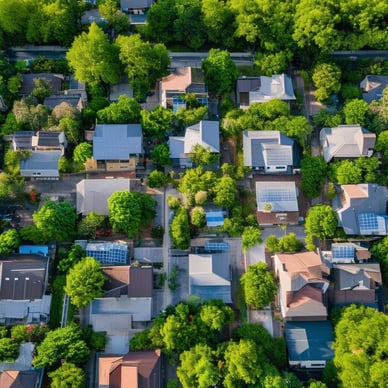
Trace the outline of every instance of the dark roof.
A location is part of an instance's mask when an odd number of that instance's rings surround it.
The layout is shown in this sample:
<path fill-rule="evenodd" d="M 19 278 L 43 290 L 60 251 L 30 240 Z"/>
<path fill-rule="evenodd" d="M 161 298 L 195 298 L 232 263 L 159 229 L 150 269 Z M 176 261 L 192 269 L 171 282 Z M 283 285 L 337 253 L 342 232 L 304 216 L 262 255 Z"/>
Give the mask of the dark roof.
<path fill-rule="evenodd" d="M 39 382 L 40 372 L 36 370 L 21 371 L 15 370 L 5 370 L 0 373 L 0 388 L 33 388 L 37 387 Z"/>
<path fill-rule="evenodd" d="M 59 137 L 61 133 L 60 131 L 40 131 L 36 134 L 38 135 L 38 146 L 45 147 L 59 147 L 60 145 L 60 141 Z"/>
<path fill-rule="evenodd" d="M 153 2 L 153 0 L 121 0 L 120 3 L 122 9 L 139 9 L 150 8 Z"/>
<path fill-rule="evenodd" d="M 127 294 L 129 298 L 144 297 L 152 297 L 153 283 L 153 271 L 152 267 L 119 266 L 114 266 L 110 267 L 103 267 L 103 272 L 108 276 L 104 286 L 105 291 L 104 296 L 109 297 L 123 295 Z"/>
<path fill-rule="evenodd" d="M 44 293 L 48 258 L 39 255 L 27 254 L 15 254 L 13 255 L 9 255 L 5 258 L 0 260 L 0 299 L 23 300 L 28 300 L 41 299 Z"/>
<path fill-rule="evenodd" d="M 53 109 L 57 106 L 62 103 L 66 103 L 75 108 L 76 108 L 81 98 L 81 94 L 65 94 L 61 95 L 52 95 L 44 99 L 44 105 L 48 107 L 52 110 Z"/>
<path fill-rule="evenodd" d="M 261 81 L 260 77 L 239 77 L 237 80 L 237 92 L 240 93 L 249 93 L 249 91 L 255 90 L 261 86 Z"/>
<path fill-rule="evenodd" d="M 32 131 L 18 131 L 13 133 L 13 140 L 15 149 L 24 150 L 32 150 L 32 139 L 36 132 Z"/>
<path fill-rule="evenodd" d="M 49 84 L 52 92 L 59 92 L 62 86 L 62 82 L 64 79 L 63 75 L 50 73 L 39 73 L 35 74 L 23 74 L 22 79 L 22 86 L 20 92 L 21 95 L 29 95 L 35 87 L 34 79 L 41 79 Z"/>

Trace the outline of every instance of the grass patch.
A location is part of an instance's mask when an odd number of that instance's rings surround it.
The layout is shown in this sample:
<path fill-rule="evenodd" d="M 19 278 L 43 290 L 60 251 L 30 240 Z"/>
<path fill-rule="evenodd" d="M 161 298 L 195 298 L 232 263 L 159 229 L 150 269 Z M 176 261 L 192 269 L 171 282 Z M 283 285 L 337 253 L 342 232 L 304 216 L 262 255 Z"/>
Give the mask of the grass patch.
<path fill-rule="evenodd" d="M 58 275 L 55 280 L 53 284 L 53 292 L 51 305 L 50 318 L 50 328 L 53 329 L 60 327 L 62 315 L 63 302 L 64 294 L 64 288 L 66 281 L 66 275 Z"/>

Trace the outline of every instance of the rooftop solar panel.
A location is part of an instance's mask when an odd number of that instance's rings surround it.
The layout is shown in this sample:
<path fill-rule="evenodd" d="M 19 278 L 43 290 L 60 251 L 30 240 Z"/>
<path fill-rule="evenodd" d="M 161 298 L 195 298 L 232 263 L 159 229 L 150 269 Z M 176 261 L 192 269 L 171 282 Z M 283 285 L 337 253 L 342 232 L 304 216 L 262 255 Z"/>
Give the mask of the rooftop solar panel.
<path fill-rule="evenodd" d="M 355 249 L 354 247 L 350 245 L 338 244 L 333 244 L 332 249 L 332 255 L 334 259 L 345 258 L 353 259 L 354 257 Z"/>
<path fill-rule="evenodd" d="M 358 217 L 359 221 L 360 231 L 377 231 L 378 229 L 378 223 L 376 214 L 372 213 L 360 213 Z"/>
<path fill-rule="evenodd" d="M 260 191 L 258 195 L 260 203 L 261 202 L 276 202 L 291 201 L 295 199 L 295 193 L 290 191 L 280 191 L 282 190 L 271 191 L 267 190 L 269 191 Z"/>

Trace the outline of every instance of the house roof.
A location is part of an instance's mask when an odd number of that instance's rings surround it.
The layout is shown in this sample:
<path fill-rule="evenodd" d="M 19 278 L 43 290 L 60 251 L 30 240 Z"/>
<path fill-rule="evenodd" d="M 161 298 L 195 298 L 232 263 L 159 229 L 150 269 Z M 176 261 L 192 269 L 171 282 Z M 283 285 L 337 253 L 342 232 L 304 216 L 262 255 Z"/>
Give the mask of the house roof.
<path fill-rule="evenodd" d="M 64 76 L 60 74 L 46 73 L 39 73 L 35 74 L 22 74 L 22 86 L 20 92 L 21 95 L 29 95 L 35 87 L 34 79 L 41 79 L 49 84 L 52 92 L 57 92 L 61 91 L 62 83 L 64 80 Z"/>
<path fill-rule="evenodd" d="M 32 150 L 33 148 L 33 137 L 35 136 L 35 132 L 33 131 L 15 131 L 13 134 L 13 140 L 14 150 Z"/>
<path fill-rule="evenodd" d="M 231 303 L 231 286 L 229 268 L 230 262 L 229 251 L 210 254 L 189 254 L 189 271 L 190 295 L 196 295 L 206 300 L 216 298 L 221 299 L 226 303 Z"/>
<path fill-rule="evenodd" d="M 26 370 L 22 371 L 16 370 L 5 370 L 0 373 L 0 386 L 3 388 L 32 388 L 37 387 L 39 382 L 41 373 L 37 370 Z"/>
<path fill-rule="evenodd" d="M 55 147 L 60 148 L 63 144 L 65 140 L 64 139 L 64 132 L 62 131 L 38 131 L 36 135 L 37 135 L 37 146 L 40 147 L 48 147 L 52 148 Z"/>
<path fill-rule="evenodd" d="M 115 179 L 85 179 L 76 184 L 76 192 L 77 212 L 86 215 L 93 211 L 94 212 L 105 215 L 109 215 L 107 199 L 115 192 L 118 191 L 131 190 L 131 179 L 123 178 L 119 178 Z"/>
<path fill-rule="evenodd" d="M 343 290 L 350 290 L 375 289 L 375 283 L 382 285 L 382 278 L 379 263 L 360 263 L 356 264 L 333 264 L 334 274 L 334 284 L 336 289 Z"/>
<path fill-rule="evenodd" d="M 366 77 L 361 81 L 360 86 L 363 92 L 363 98 L 366 102 L 370 103 L 374 100 L 378 100 L 382 97 L 384 88 L 388 85 L 388 75 L 366 75 Z"/>
<path fill-rule="evenodd" d="M 253 90 L 254 90 L 258 89 L 261 85 L 261 79 L 259 76 L 255 77 L 244 77 L 244 76 L 238 78 L 236 87 L 237 89 L 237 93 L 247 93 Z"/>
<path fill-rule="evenodd" d="M 110 91 L 109 100 L 112 101 L 118 101 L 119 97 L 123 95 L 128 96 L 126 97 L 132 98 L 133 96 L 133 90 L 129 84 L 130 82 L 127 76 L 123 76 L 120 81 L 120 82 L 110 87 Z M 138 7 L 133 7 L 136 8 Z"/>
<path fill-rule="evenodd" d="M 220 152 L 219 137 L 219 121 L 211 121 L 203 120 L 192 126 L 186 128 L 185 137 L 180 137 L 174 136 L 169 138 L 169 146 L 171 154 L 171 158 L 179 158 L 184 157 L 191 153 L 194 146 L 198 144 L 203 146 L 205 148 L 210 148 L 210 152 L 216 153 Z"/>
<path fill-rule="evenodd" d="M 161 85 L 161 89 L 164 91 L 183 93 L 189 92 L 190 87 L 193 92 L 206 92 L 206 86 L 204 82 L 204 76 L 202 70 L 190 67 L 181 67 L 176 69 L 172 73 L 167 76 L 162 78 Z"/>
<path fill-rule="evenodd" d="M 266 182 L 258 181 L 256 184 L 256 198 L 258 211 L 266 211 L 266 205 L 271 205 L 270 212 L 294 212 L 299 210 L 298 206 L 296 186 L 294 182 Z"/>
<path fill-rule="evenodd" d="M 267 165 L 293 165 L 293 149 L 292 149 L 294 141 L 278 131 L 243 131 L 243 143 L 244 165 L 252 167 L 264 167 Z"/>
<path fill-rule="evenodd" d="M 127 10 L 128 9 L 141 9 L 150 8 L 153 3 L 153 0 L 120 0 L 120 3 L 121 9 Z"/>
<path fill-rule="evenodd" d="M 160 383 L 160 358 L 161 354 L 160 350 L 155 350 L 153 351 L 144 351 L 128 352 L 125 356 L 103 355 L 99 355 L 99 363 L 98 370 L 99 374 L 98 385 L 100 387 L 114 387 L 118 388 L 128 386 L 135 388 L 140 388 L 157 387 Z"/>
<path fill-rule="evenodd" d="M 332 348 L 333 338 L 333 329 L 329 321 L 306 322 L 302 321 L 298 322 L 293 322 L 287 321 L 285 329 L 285 333 L 288 351 L 288 357 L 290 361 L 324 361 L 331 360 L 334 356 L 334 352 Z"/>
<path fill-rule="evenodd" d="M 65 103 L 71 106 L 71 107 L 78 108 L 79 104 L 82 99 L 80 94 L 62 94 L 58 95 L 52 95 L 44 99 L 44 100 L 43 104 L 52 110 L 57 106 L 61 104 L 61 103 Z"/>
<path fill-rule="evenodd" d="M 345 234 L 356 235 L 362 234 L 365 235 L 386 235 L 388 232 L 388 220 L 386 214 L 386 204 L 388 200 L 388 188 L 375 184 L 369 184 L 368 183 L 355 185 L 341 185 L 340 190 L 333 202 L 333 208 L 337 213 L 339 225 L 343 227 Z"/>
<path fill-rule="evenodd" d="M 100 125 L 96 125 L 93 138 L 93 157 L 97 160 L 128 160 L 131 154 L 143 154 L 142 135 L 142 129 L 140 124 L 102 124 Z"/>
<path fill-rule="evenodd" d="M 284 74 L 277 75 L 272 75 L 272 77 L 262 76 L 260 78 L 260 86 L 256 90 L 250 91 L 249 96 L 250 104 L 255 103 L 261 103 L 269 101 L 273 99 L 279 99 L 287 101 L 294 100 L 296 99 L 292 83 L 292 79 L 288 75 Z"/>
<path fill-rule="evenodd" d="M 373 149 L 375 144 L 376 135 L 358 125 L 340 125 L 333 128 L 323 128 L 320 133 L 320 141 L 323 151 L 324 159 L 328 162 L 335 157 L 338 158 L 356 158 L 362 156 L 367 156 L 369 151 Z"/>
<path fill-rule="evenodd" d="M 46 282 L 48 258 L 40 255 L 28 254 L 24 255 L 20 254 L 12 254 L 0 260 L 0 300 L 14 300 L 14 301 L 42 299 L 44 293 Z"/>
<path fill-rule="evenodd" d="M 59 177 L 58 162 L 61 156 L 61 151 L 32 151 L 31 155 L 26 159 L 21 159 L 20 164 L 21 176 L 35 176 L 33 172 L 39 172 L 43 178 L 44 175 Z"/>

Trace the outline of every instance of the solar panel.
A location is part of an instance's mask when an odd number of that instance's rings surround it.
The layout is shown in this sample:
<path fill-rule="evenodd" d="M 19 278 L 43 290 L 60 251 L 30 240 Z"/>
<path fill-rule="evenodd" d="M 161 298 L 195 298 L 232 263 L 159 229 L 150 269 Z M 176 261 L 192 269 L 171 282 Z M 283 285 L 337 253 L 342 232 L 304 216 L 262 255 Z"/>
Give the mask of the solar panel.
<path fill-rule="evenodd" d="M 204 248 L 209 251 L 225 251 L 229 249 L 229 244 L 226 242 L 214 242 L 208 241 L 207 243 L 206 241 Z"/>
<path fill-rule="evenodd" d="M 377 231 L 378 229 L 378 223 L 376 214 L 372 213 L 360 213 L 358 217 L 359 220 L 360 232 L 365 231 Z"/>
<path fill-rule="evenodd" d="M 337 259 L 344 258 L 353 259 L 355 250 L 354 246 L 342 244 L 333 244 L 332 247 L 332 253 L 333 259 Z"/>
<path fill-rule="evenodd" d="M 127 260 L 127 253 L 128 249 L 127 245 L 123 244 L 113 243 L 108 243 L 104 244 L 94 244 L 86 248 L 86 252 L 87 256 L 93 257 L 103 265 L 126 264 Z"/>
<path fill-rule="evenodd" d="M 281 190 L 272 191 L 266 190 L 268 191 L 260 191 L 258 196 L 259 198 L 259 202 L 278 202 L 291 201 L 295 200 L 295 194 L 294 192 Z"/>

